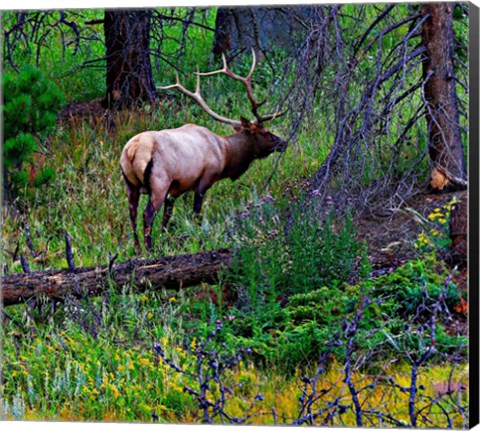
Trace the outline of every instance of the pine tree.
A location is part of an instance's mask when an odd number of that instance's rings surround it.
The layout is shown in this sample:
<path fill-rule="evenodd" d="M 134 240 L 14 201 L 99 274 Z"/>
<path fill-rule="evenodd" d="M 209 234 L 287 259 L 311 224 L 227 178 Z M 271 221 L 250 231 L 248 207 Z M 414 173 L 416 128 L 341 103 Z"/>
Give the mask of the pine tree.
<path fill-rule="evenodd" d="M 18 74 L 12 73 L 4 73 L 3 78 L 4 106 L 3 108 L 4 128 L 3 165 L 4 181 L 4 197 L 7 203 L 16 197 L 20 188 L 27 186 L 39 186 L 46 183 L 52 179 L 54 175 L 53 169 L 49 167 L 36 167 L 34 163 L 34 153 L 42 152 L 45 140 L 55 124 L 58 113 L 64 101 L 64 96 L 51 81 L 47 79 L 41 71 L 27 65 Z"/>

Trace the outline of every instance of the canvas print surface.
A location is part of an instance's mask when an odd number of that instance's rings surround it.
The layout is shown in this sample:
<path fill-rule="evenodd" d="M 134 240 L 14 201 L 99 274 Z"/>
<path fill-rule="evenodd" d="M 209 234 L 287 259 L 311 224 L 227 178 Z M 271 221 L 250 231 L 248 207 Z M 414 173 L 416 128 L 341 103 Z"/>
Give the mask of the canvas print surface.
<path fill-rule="evenodd" d="M 336 4 L 228 7 L 23 11 L 2 13 L 3 53 L 2 351 L 0 417 L 3 421 L 77 421 L 439 428 L 467 428 L 478 420 L 478 386 L 470 378 L 478 342 L 469 338 L 469 298 L 468 235 L 470 61 L 469 40 L 475 5 L 462 3 Z"/>

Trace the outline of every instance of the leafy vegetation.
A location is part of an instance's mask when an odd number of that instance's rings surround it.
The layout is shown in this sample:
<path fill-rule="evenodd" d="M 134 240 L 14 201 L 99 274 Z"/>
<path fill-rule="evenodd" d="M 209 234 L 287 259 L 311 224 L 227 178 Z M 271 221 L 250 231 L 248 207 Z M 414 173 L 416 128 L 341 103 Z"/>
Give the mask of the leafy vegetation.
<path fill-rule="evenodd" d="M 194 218 L 191 195 L 178 199 L 168 232 L 160 232 L 159 216 L 153 230 L 154 255 L 172 255 L 233 246 L 236 258 L 217 286 L 202 285 L 186 291 L 134 294 L 131 285 L 96 298 L 70 299 L 53 307 L 47 298 L 37 298 L 35 309 L 23 303 L 4 310 L 2 388 L 0 404 L 0 419 L 192 422 L 357 426 L 434 426 L 467 427 L 468 339 L 450 327 L 453 311 L 465 299 L 450 270 L 438 257 L 448 244 L 447 227 L 451 203 L 422 220 L 423 231 L 416 241 L 417 257 L 384 273 L 374 272 L 368 258 L 367 246 L 356 239 L 356 228 L 351 213 L 340 218 L 331 204 L 320 218 L 306 206 L 301 210 L 292 204 L 303 198 L 306 184 L 326 158 L 335 132 L 319 108 L 315 127 L 301 126 L 297 139 L 282 156 L 259 161 L 235 183 L 221 181 L 209 191 L 200 219 Z M 3 209 L 4 273 L 21 272 L 21 255 L 26 257 L 32 271 L 65 267 L 63 233 L 69 231 L 77 266 L 90 266 L 108 262 L 109 254 L 117 253 L 120 261 L 135 257 L 126 196 L 119 168 L 119 153 L 127 140 L 140 131 L 175 127 L 188 122 L 208 125 L 215 133 L 230 133 L 181 96 L 161 98 L 155 106 L 146 105 L 133 112 L 114 112 L 115 134 L 109 131 L 100 115 L 92 119 L 54 124 L 55 113 L 45 105 L 58 107 L 62 98 L 53 85 L 63 89 L 69 102 L 88 100 L 103 93 L 103 73 L 97 69 L 80 70 L 66 81 L 54 69 L 68 53 L 53 44 L 49 56 L 52 66 L 42 62 L 46 78 L 33 69 L 5 74 L 5 131 L 15 150 L 20 139 L 30 143 L 19 154 L 5 144 L 5 162 L 11 166 L 25 163 L 41 141 L 49 167 L 55 171 L 54 187 L 17 188 L 23 203 L 22 210 Z M 205 83 L 205 93 L 233 117 L 243 115 L 244 96 L 239 88 L 227 91 L 225 80 Z M 193 71 L 196 60 L 206 65 L 212 34 L 191 26 L 191 42 L 184 58 L 187 71 Z M 7 116 L 20 110 L 9 107 L 27 97 L 40 104 L 29 112 L 40 122 Z M 11 86 L 16 82 L 30 82 L 34 79 L 45 99 L 35 97 L 37 86 L 31 85 L 16 99 Z M 267 93 L 259 84 L 274 77 L 268 66 L 260 65 L 254 88 Z M 156 78 L 159 85 L 173 81 L 173 72 Z M 282 137 L 289 129 L 279 120 L 274 131 Z M 249 69 L 249 56 L 236 66 L 240 73 Z M 39 134 L 36 142 L 21 133 Z M 45 133 L 50 132 L 48 145 L 43 146 Z M 193 76 L 184 83 L 193 89 Z M 395 43 L 390 35 L 383 43 Z M 207 20 L 213 26 L 213 14 Z"/>
<path fill-rule="evenodd" d="M 5 139 L 3 165 L 6 191 L 6 197 L 9 201 L 16 196 L 18 189 L 26 186 L 37 187 L 49 181 L 54 176 L 54 168 L 47 166 L 39 166 L 38 173 L 34 161 L 34 156 L 45 151 L 45 139 L 48 133 L 52 131 L 57 119 L 58 114 L 64 100 L 63 94 L 43 74 L 40 70 L 26 66 L 18 74 L 3 74 L 3 81 L 4 97 L 6 101 L 3 109 L 4 117 L 4 133 Z M 25 163 L 30 165 L 29 173 L 25 168 Z"/>

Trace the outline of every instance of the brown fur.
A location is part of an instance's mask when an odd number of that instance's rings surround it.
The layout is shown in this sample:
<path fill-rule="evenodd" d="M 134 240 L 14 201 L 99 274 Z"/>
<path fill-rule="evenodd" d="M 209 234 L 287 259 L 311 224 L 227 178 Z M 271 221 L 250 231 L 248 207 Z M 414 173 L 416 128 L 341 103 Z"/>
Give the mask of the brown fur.
<path fill-rule="evenodd" d="M 191 189 L 195 191 L 194 211 L 199 213 L 205 193 L 214 183 L 224 178 L 235 180 L 244 173 L 255 159 L 266 157 L 274 151 L 284 151 L 287 143 L 269 132 L 261 125 L 242 119 L 242 124 L 234 135 L 224 137 L 216 134 L 205 128 L 194 124 L 188 124 L 179 128 L 160 131 L 149 131 L 138 134 L 128 141 L 122 152 L 120 162 L 125 179 L 129 201 L 131 223 L 134 230 L 135 244 L 140 247 L 136 231 L 136 219 L 138 202 L 140 193 L 150 194 L 150 198 L 144 213 L 144 237 L 147 248 L 151 249 L 151 228 L 156 214 L 165 201 L 165 210 L 162 228 L 166 227 L 172 211 L 173 201 L 167 197 L 175 198 Z M 147 165 L 151 171 L 146 179 Z"/>

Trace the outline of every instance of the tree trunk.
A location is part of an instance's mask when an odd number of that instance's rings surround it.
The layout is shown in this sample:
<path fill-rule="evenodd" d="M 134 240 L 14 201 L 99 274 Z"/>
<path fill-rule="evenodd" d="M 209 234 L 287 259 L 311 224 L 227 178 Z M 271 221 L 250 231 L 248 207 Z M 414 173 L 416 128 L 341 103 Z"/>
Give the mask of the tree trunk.
<path fill-rule="evenodd" d="M 216 18 L 215 28 L 216 32 L 212 50 L 214 55 L 227 54 L 232 58 L 244 51 L 254 49 L 256 53 L 265 55 L 280 48 L 290 53 L 294 50 L 296 42 L 300 43 L 304 36 L 305 27 L 300 22 L 311 17 L 314 8 L 310 6 L 292 7 L 262 7 L 255 6 L 251 7 L 218 8 Z"/>
<path fill-rule="evenodd" d="M 422 43 L 427 49 L 426 59 L 423 64 L 423 76 L 426 80 L 424 92 L 427 109 L 426 119 L 428 127 L 429 154 L 434 166 L 432 176 L 431 187 L 440 191 L 451 184 L 447 176 L 466 180 L 466 172 L 459 123 L 458 103 L 456 92 L 453 60 L 454 46 L 453 15 L 454 3 L 437 3 L 422 5 L 422 15 L 431 15 L 422 26 Z"/>
<path fill-rule="evenodd" d="M 133 260 L 115 265 L 111 268 L 107 266 L 100 266 L 92 268 L 78 268 L 73 271 L 63 270 L 58 270 L 21 274 L 5 275 L 2 280 L 3 305 L 7 306 L 16 304 L 38 295 L 45 295 L 51 298 L 60 298 L 70 295 L 78 298 L 89 295 L 98 295 L 113 285 L 120 290 L 124 285 L 131 284 L 136 291 L 166 289 L 177 289 L 197 285 L 202 282 L 211 283 L 216 281 L 219 270 L 230 263 L 232 254 L 228 249 L 202 252 L 192 255 L 186 255 L 167 257 L 156 259 Z"/>
<path fill-rule="evenodd" d="M 153 101 L 156 95 L 150 56 L 150 20 L 153 12 L 147 10 L 105 10 L 104 27 L 106 46 L 107 72 L 106 70 L 107 92 L 105 103 L 106 107 L 117 109 L 134 105 L 140 101 Z"/>
<path fill-rule="evenodd" d="M 226 54 L 230 50 L 231 46 L 230 36 L 232 27 L 234 24 L 233 13 L 231 8 L 218 8 L 216 17 L 215 28 L 215 34 L 212 51 L 215 56 L 219 56 L 222 54 Z"/>
<path fill-rule="evenodd" d="M 468 256 L 468 209 L 467 196 L 452 206 L 449 227 L 449 233 L 451 240 L 451 245 L 450 258 L 453 263 L 462 265 L 466 264 Z"/>

